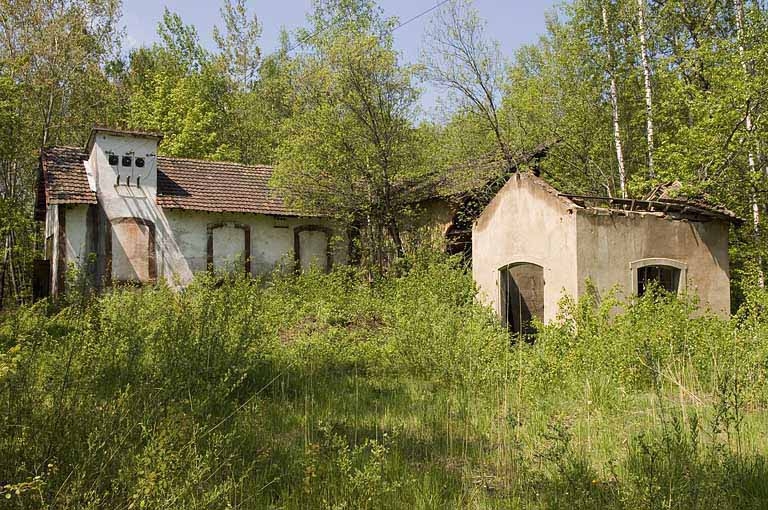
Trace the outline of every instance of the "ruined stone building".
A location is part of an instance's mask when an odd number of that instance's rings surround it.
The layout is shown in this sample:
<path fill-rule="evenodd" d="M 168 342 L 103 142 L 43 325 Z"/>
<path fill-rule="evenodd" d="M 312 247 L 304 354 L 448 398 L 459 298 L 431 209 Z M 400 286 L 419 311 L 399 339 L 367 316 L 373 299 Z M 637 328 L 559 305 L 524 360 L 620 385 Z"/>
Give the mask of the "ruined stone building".
<path fill-rule="evenodd" d="M 287 263 L 305 267 L 314 264 L 323 269 L 346 260 L 346 250 L 336 250 L 331 238 L 334 234 L 331 222 L 322 218 L 303 216 L 287 206 L 269 186 L 271 167 L 156 156 L 161 135 L 141 132 L 94 128 L 85 148 L 55 147 L 42 151 L 36 217 L 45 223 L 45 259 L 35 271 L 48 274 L 48 278 L 38 278 L 49 286 L 38 294 L 58 294 L 63 290 L 68 269 L 76 266 L 96 286 L 120 282 L 153 282 L 163 279 L 174 285 L 183 285 L 191 280 L 193 273 L 210 269 L 232 269 L 234 264 L 253 275 L 269 272 L 278 264 Z"/>
<path fill-rule="evenodd" d="M 492 306 L 513 332 L 527 332 L 533 316 L 547 323 L 556 317 L 559 302 L 564 295 L 575 297 L 585 294 L 588 279 L 601 294 L 617 288 L 624 296 L 643 294 L 652 280 L 670 292 L 695 294 L 703 307 L 725 317 L 730 313 L 728 236 L 730 225 L 742 221 L 729 211 L 696 201 L 669 198 L 664 196 L 641 200 L 584 196 L 560 193 L 540 178 L 528 172 L 519 172 L 512 175 L 474 222 L 472 233 L 472 270 L 482 301 Z"/>

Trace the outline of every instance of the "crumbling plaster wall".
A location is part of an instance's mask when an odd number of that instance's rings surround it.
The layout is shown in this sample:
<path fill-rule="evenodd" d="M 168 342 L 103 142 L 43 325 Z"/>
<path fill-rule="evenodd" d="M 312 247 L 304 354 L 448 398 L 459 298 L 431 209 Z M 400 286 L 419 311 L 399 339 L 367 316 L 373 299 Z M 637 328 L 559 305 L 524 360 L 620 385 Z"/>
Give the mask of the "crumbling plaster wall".
<path fill-rule="evenodd" d="M 154 239 L 153 244 L 157 278 L 164 278 L 171 284 L 184 285 L 191 280 L 195 272 L 204 271 L 208 268 L 208 233 L 210 225 L 222 225 L 214 231 L 214 261 L 223 264 L 226 259 L 235 258 L 245 251 L 244 237 L 237 232 L 230 232 L 230 226 L 235 224 L 250 227 L 250 269 L 254 275 L 267 273 L 281 262 L 293 263 L 294 227 L 314 225 L 329 228 L 329 221 L 309 218 L 280 218 L 257 214 L 210 213 L 206 212 L 164 209 L 156 205 L 157 183 L 156 153 L 158 144 L 155 139 L 99 133 L 96 137 L 88 160 L 85 164 L 88 180 L 98 197 L 100 212 L 104 219 L 89 226 L 86 206 L 71 208 L 67 217 L 67 234 L 68 260 L 81 264 L 85 263 L 89 228 L 101 228 L 105 224 L 112 224 L 123 218 L 135 218 L 152 222 Z M 112 253 L 136 251 L 129 246 L 133 241 L 127 233 L 132 229 L 113 229 L 99 233 L 111 238 Z M 145 169 L 127 170 L 120 165 L 116 167 L 109 164 L 108 157 L 110 152 L 121 156 L 130 152 L 134 157 L 145 157 Z M 332 263 L 342 263 L 347 260 L 344 240 L 330 239 L 333 249 Z M 307 245 L 308 253 L 303 253 L 303 258 L 326 259 L 326 249 L 316 242 Z M 129 274 L 145 274 L 147 268 L 113 267 L 111 276 Z M 111 262 L 115 264 L 130 264 L 127 257 L 114 257 Z M 132 175 L 131 185 L 127 186 L 127 175 Z M 140 185 L 136 185 L 138 173 L 141 177 Z M 107 253 L 100 253 L 100 257 L 105 258 Z M 102 248 L 106 245 L 102 242 L 98 245 Z"/>
<path fill-rule="evenodd" d="M 633 287 L 630 263 L 646 259 L 657 258 L 670 259 L 684 264 L 686 269 L 684 287 L 687 292 L 698 295 L 703 306 L 725 317 L 729 316 L 730 304 L 728 241 L 728 223 L 721 221 L 696 222 L 685 220 L 672 220 L 650 213 L 624 214 L 617 212 L 578 210 L 578 247 L 579 295 L 585 291 L 585 282 L 589 277 L 601 294 L 617 287 L 625 296 L 635 295 L 636 291 Z"/>
<path fill-rule="evenodd" d="M 558 311 L 558 303 L 564 294 L 575 296 L 578 291 L 576 217 L 568 202 L 550 193 L 545 184 L 527 174 L 516 173 L 494 198 L 479 217 L 473 228 L 473 275 L 479 291 L 479 300 L 493 307 L 500 315 L 499 270 L 510 264 L 527 262 L 542 266 L 544 270 L 544 322 L 554 319 Z"/>
<path fill-rule="evenodd" d="M 52 204 L 47 207 L 46 213 L 45 236 L 45 250 L 51 264 L 51 284 L 50 289 L 52 294 L 56 295 L 62 290 L 59 285 L 61 281 L 62 268 L 59 267 L 61 258 L 60 254 L 59 215 L 61 206 L 57 204 Z"/>
<path fill-rule="evenodd" d="M 682 290 L 698 296 L 703 306 L 726 318 L 730 312 L 730 297 L 728 243 L 729 223 L 722 221 L 703 222 L 669 218 L 653 213 L 633 213 L 582 208 L 561 197 L 543 181 L 528 174 L 516 174 L 493 199 L 475 223 L 473 230 L 473 274 L 479 290 L 479 299 L 500 313 L 499 269 L 509 264 L 528 262 L 544 267 L 544 319 L 546 323 L 557 315 L 562 294 L 577 297 L 585 292 L 588 278 L 602 295 L 616 288 L 628 297 L 636 293 L 633 263 L 654 259 L 663 264 L 669 261 L 685 269 Z"/>
<path fill-rule="evenodd" d="M 166 210 L 165 215 L 170 229 L 174 234 L 173 238 L 160 240 L 158 264 L 166 278 L 184 283 L 188 282 L 195 272 L 204 271 L 207 267 L 208 225 L 220 224 L 232 234 L 218 236 L 214 229 L 214 267 L 224 262 L 235 264 L 237 255 L 244 252 L 243 236 L 239 228 L 232 228 L 233 224 L 250 227 L 250 249 L 251 273 L 256 275 L 268 273 L 283 262 L 293 267 L 294 231 L 296 227 L 312 225 L 329 228 L 331 223 L 326 220 L 303 218 L 278 218 L 264 215 L 224 213 L 210 213 L 180 210 Z M 330 238 L 334 264 L 346 263 L 345 242 L 341 239 Z M 326 256 L 326 246 L 314 243 L 304 256 L 324 260 Z"/>
<path fill-rule="evenodd" d="M 88 235 L 86 218 L 88 209 L 88 205 L 69 205 L 67 206 L 60 206 L 60 214 L 65 214 L 65 229 L 66 233 L 65 240 L 67 266 L 75 265 L 80 266 L 86 263 L 88 255 L 87 239 Z"/>

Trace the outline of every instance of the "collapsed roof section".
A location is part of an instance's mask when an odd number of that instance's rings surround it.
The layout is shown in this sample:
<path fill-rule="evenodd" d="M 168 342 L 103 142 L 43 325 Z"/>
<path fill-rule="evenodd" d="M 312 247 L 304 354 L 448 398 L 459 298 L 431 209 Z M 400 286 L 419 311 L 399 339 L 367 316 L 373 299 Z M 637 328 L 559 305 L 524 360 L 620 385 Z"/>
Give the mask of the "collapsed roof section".
<path fill-rule="evenodd" d="M 726 208 L 694 200 L 686 199 L 659 198 L 655 200 L 649 200 L 594 196 L 563 193 L 558 193 L 558 196 L 566 198 L 579 207 L 598 211 L 617 212 L 623 214 L 651 213 L 663 216 L 674 220 L 684 219 L 692 221 L 708 221 L 717 220 L 724 221 L 738 225 L 742 224 L 743 220 L 734 213 Z"/>

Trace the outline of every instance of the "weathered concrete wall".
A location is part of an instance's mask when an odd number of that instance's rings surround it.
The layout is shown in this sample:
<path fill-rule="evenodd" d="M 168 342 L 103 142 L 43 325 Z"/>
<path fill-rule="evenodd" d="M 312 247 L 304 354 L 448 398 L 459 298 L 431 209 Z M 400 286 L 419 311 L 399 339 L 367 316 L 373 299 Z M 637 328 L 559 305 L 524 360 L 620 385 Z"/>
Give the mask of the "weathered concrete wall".
<path fill-rule="evenodd" d="M 414 207 L 411 215 L 402 221 L 401 230 L 401 235 L 406 252 L 413 251 L 421 247 L 427 246 L 439 250 L 444 250 L 446 246 L 446 239 L 445 235 L 453 220 L 456 210 L 455 206 L 445 199 L 432 199 L 421 202 Z"/>
<path fill-rule="evenodd" d="M 684 220 L 671 220 L 648 213 L 624 214 L 578 210 L 578 247 L 579 293 L 583 293 L 586 279 L 590 279 L 601 293 L 616 287 L 627 296 L 636 294 L 636 290 L 633 286 L 631 263 L 645 259 L 657 258 L 670 259 L 685 266 L 683 286 L 679 289 L 698 295 L 703 305 L 727 318 L 730 311 L 728 240 L 728 224 L 720 221 L 704 222 L 695 222 Z"/>
<path fill-rule="evenodd" d="M 253 275 L 266 274 L 282 263 L 293 266 L 294 232 L 295 228 L 309 225 L 330 226 L 329 222 L 304 218 L 288 218 L 280 219 L 266 215 L 234 214 L 223 213 L 219 214 L 179 210 L 165 210 L 165 217 L 170 231 L 174 233 L 173 237 L 159 242 L 159 265 L 161 274 L 170 280 L 176 279 L 182 283 L 188 282 L 195 272 L 204 271 L 207 267 L 208 225 L 224 225 L 213 230 L 213 244 L 214 268 L 228 268 L 240 261 L 246 250 L 244 244 L 244 231 L 234 225 L 248 226 L 250 230 L 250 249 L 251 271 Z M 320 242 L 319 235 L 302 253 L 302 260 L 326 260 L 327 242 Z M 343 240 L 331 241 L 333 264 L 346 263 L 346 253 Z M 310 233 L 302 232 L 300 236 Z"/>
<path fill-rule="evenodd" d="M 188 283 L 196 272 L 207 270 L 210 261 L 216 269 L 232 268 L 250 253 L 250 268 L 253 275 L 267 273 L 282 261 L 294 267 L 295 228 L 314 225 L 327 229 L 332 226 L 326 221 L 304 218 L 279 218 L 263 215 L 217 213 L 164 209 L 156 205 L 157 183 L 156 155 L 157 145 L 156 139 L 100 133 L 96 135 L 85 169 L 89 182 L 99 199 L 98 218 L 89 218 L 87 206 L 73 208 L 67 218 L 67 240 L 68 260 L 82 265 L 87 259 L 87 251 L 99 246 L 102 270 L 112 269 L 102 277 L 114 281 L 150 281 L 160 277 L 181 285 Z M 307 263 L 315 259 L 323 269 L 327 266 L 328 244 L 333 243 L 332 263 L 346 262 L 345 242 L 333 242 L 327 233 L 307 231 L 299 235 L 300 258 Z M 134 166 L 109 165 L 109 153 L 121 156 L 128 154 L 133 157 Z M 145 157 L 145 168 L 135 168 L 135 157 Z M 58 220 L 52 216 L 48 222 L 53 230 Z M 212 239 L 212 253 L 209 254 L 209 231 Z M 98 235 L 94 239 L 93 229 L 99 229 Z"/>
<path fill-rule="evenodd" d="M 479 217 L 473 228 L 473 276 L 479 288 L 479 297 L 481 301 L 490 305 L 501 315 L 499 269 L 511 264 L 526 262 L 541 266 L 544 270 L 544 322 L 552 320 L 558 312 L 558 303 L 564 294 L 574 296 L 578 293 L 577 264 L 576 216 L 568 202 L 552 194 L 543 182 L 527 174 L 517 173 L 494 198 Z"/>

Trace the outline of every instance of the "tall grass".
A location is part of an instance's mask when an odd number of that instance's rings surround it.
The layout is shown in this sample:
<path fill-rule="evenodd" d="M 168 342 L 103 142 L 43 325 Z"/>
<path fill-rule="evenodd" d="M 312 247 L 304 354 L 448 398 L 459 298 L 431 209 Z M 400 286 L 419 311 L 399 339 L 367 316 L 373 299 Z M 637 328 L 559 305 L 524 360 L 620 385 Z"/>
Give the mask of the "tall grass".
<path fill-rule="evenodd" d="M 278 275 L 259 281 L 234 278 L 223 283 L 203 276 L 181 293 L 163 287 L 119 290 L 92 300 L 72 296 L 69 306 L 57 309 L 44 302 L 0 318 L 0 505 L 12 508 L 635 508 L 765 508 L 768 503 L 766 384 L 768 296 L 756 290 L 730 322 L 698 313 L 693 303 L 656 293 L 630 303 L 592 294 L 576 303 L 565 301 L 558 322 L 541 327 L 535 343 L 513 342 L 490 312 L 475 302 L 471 278 L 452 260 L 424 252 L 410 260 L 400 275 L 369 284 L 352 268 L 339 268 L 331 274 Z"/>

